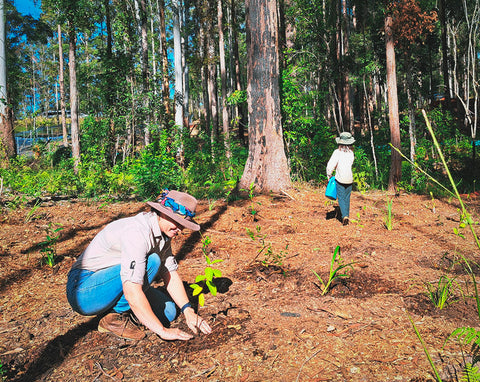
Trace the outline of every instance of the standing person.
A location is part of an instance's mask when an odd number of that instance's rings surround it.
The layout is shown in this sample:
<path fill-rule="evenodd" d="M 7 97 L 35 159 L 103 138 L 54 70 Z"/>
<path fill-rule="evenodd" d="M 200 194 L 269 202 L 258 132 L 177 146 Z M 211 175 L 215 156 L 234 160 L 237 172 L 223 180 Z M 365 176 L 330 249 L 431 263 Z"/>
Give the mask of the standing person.
<path fill-rule="evenodd" d="M 355 141 L 350 132 L 342 132 L 336 140 L 338 147 L 332 154 L 327 164 L 326 170 L 328 179 L 333 175 L 333 171 L 335 171 L 335 177 L 337 192 L 337 197 L 341 214 L 341 220 L 344 226 L 349 224 L 350 197 L 352 189 L 353 181 L 352 165 L 354 161 L 354 154 L 352 146 Z"/>
<path fill-rule="evenodd" d="M 171 248 L 171 241 L 184 227 L 198 232 L 200 226 L 193 221 L 197 204 L 197 200 L 191 195 L 173 190 L 166 190 L 153 202 L 146 202 L 151 208 L 149 212 L 143 212 L 131 217 L 123 218 L 109 223 L 98 233 L 73 265 L 68 275 L 67 290 L 67 298 L 73 310 L 83 315 L 103 315 L 97 328 L 101 332 L 112 333 L 122 338 L 140 340 L 146 335 L 139 326 L 138 321 L 165 340 L 189 340 L 193 335 L 176 328 L 170 328 L 170 323 L 178 316 L 176 305 L 184 315 L 188 327 L 196 334 L 199 330 L 205 334 L 212 333 L 209 324 L 196 313 L 189 302 L 183 283 L 177 271 L 178 266 Z M 157 275 L 163 279 L 168 295 L 150 286 Z"/>

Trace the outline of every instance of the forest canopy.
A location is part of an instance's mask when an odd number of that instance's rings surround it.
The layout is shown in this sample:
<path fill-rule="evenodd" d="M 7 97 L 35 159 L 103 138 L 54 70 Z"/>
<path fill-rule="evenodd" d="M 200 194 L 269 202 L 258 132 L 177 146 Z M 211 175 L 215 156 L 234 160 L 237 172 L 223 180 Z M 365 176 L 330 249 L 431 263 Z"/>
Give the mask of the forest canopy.
<path fill-rule="evenodd" d="M 373 188 L 442 194 L 442 190 L 430 177 L 446 185 L 446 174 L 436 153 L 421 110 L 425 110 L 461 192 L 474 192 L 479 174 L 476 150 L 479 115 L 480 40 L 478 33 L 480 6 L 476 0 L 451 1 L 441 0 L 356 1 L 302 0 L 275 2 L 272 17 L 261 18 L 262 11 L 274 3 L 265 1 L 107 0 L 42 0 L 40 19 L 21 15 L 9 0 L 4 3 L 5 57 L 5 74 L 1 130 L 1 193 L 12 195 L 73 195 L 89 197 L 153 197 L 165 188 L 185 189 L 199 197 L 226 197 L 239 188 L 265 192 L 288 186 L 289 180 L 320 184 L 326 180 L 325 167 L 339 133 L 349 130 L 355 137 L 354 187 L 360 192 Z M 282 155 L 276 159 L 264 154 L 273 151 Z M 277 172 L 271 181 L 265 182 L 272 170 Z M 286 162 L 280 170 L 273 163 L 283 163 L 283 152 Z"/>

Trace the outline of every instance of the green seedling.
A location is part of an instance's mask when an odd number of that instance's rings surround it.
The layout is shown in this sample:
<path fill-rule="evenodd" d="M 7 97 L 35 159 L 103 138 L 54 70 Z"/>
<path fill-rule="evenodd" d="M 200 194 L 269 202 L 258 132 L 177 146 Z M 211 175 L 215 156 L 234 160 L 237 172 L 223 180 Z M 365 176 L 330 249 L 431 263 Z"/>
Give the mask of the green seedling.
<path fill-rule="evenodd" d="M 267 260 L 273 256 L 273 251 L 271 243 L 266 241 L 267 234 L 261 234 L 261 226 L 257 224 L 256 228 L 256 232 L 254 232 L 248 228 L 246 228 L 247 233 L 252 240 L 259 243 L 259 248 L 256 255 L 252 261 L 255 262 L 262 253 L 265 259 Z M 265 262 L 268 263 L 268 261 Z"/>
<path fill-rule="evenodd" d="M 387 197 L 386 205 L 386 209 L 385 226 L 387 229 L 388 230 L 392 230 L 393 228 L 393 218 L 392 209 L 393 199 L 388 199 Z"/>
<path fill-rule="evenodd" d="M 430 192 L 432 207 L 432 212 L 435 213 L 436 211 L 435 199 L 432 192 Z"/>
<path fill-rule="evenodd" d="M 53 223 L 49 223 L 49 224 L 46 230 L 47 235 L 45 240 L 40 243 L 41 248 L 40 251 L 42 255 L 41 263 L 49 266 L 50 267 L 54 267 L 56 262 L 56 247 L 60 234 L 56 234 L 64 228 L 60 226 L 54 229 L 53 227 Z"/>
<path fill-rule="evenodd" d="M 287 256 L 288 252 L 288 243 L 285 247 L 285 250 L 280 250 L 279 254 L 274 251 L 271 243 L 266 241 L 267 234 L 261 234 L 261 226 L 257 225 L 256 228 L 256 233 L 246 227 L 247 233 L 252 240 L 259 243 L 259 247 L 255 256 L 251 263 L 256 262 L 260 255 L 263 255 L 263 260 L 260 261 L 262 265 L 267 268 L 270 266 L 276 266 L 282 269 L 283 262 Z M 281 272 L 286 275 L 285 271 Z"/>
<path fill-rule="evenodd" d="M 427 294 L 432 302 L 437 308 L 442 309 L 448 304 L 454 302 L 454 301 L 449 302 L 453 296 L 454 289 L 454 285 L 460 289 L 459 285 L 455 281 L 455 277 L 450 278 L 446 275 L 442 275 L 436 284 L 428 282 L 424 283 L 427 289 Z"/>
<path fill-rule="evenodd" d="M 283 266 L 283 262 L 287 256 L 288 244 L 287 244 L 285 248 L 285 250 L 281 250 L 279 253 L 275 253 L 272 248 L 271 245 L 264 254 L 264 259 L 262 260 L 262 264 L 266 267 L 272 266 L 276 266 L 281 268 Z"/>
<path fill-rule="evenodd" d="M 346 264 L 344 263 L 340 253 L 340 246 L 337 246 L 334 251 L 330 264 L 329 276 L 325 283 L 319 274 L 314 271 L 312 271 L 321 283 L 323 288 L 322 289 L 322 295 L 325 295 L 329 290 L 334 280 L 344 277 L 350 277 L 347 273 L 347 268 L 351 268 L 353 271 L 353 265 L 357 262 L 351 262 Z M 340 271 L 345 270 L 342 272 Z"/>
<path fill-rule="evenodd" d="M 362 224 L 361 223 L 361 216 L 360 212 L 357 212 L 356 215 L 357 219 L 352 219 L 352 221 L 351 219 L 352 223 L 358 224 L 357 225 L 362 228 L 365 226 Z"/>
<path fill-rule="evenodd" d="M 41 203 L 38 199 L 35 204 L 32 208 L 27 214 L 25 218 L 25 223 L 27 223 L 33 220 L 35 213 L 40 206 Z"/>
<path fill-rule="evenodd" d="M 217 292 L 217 288 L 213 281 L 217 277 L 221 277 L 222 273 L 220 270 L 212 268 L 211 265 L 224 261 L 220 259 L 211 260 L 208 254 L 208 247 L 210 243 L 211 245 L 211 240 L 208 236 L 204 236 L 202 240 L 202 251 L 206 261 L 207 265 L 204 270 L 204 273 L 199 275 L 195 278 L 195 283 L 189 285 L 193 290 L 193 296 L 198 296 L 199 305 L 203 307 L 205 303 L 204 286 L 200 285 L 199 282 L 204 282 L 206 286 L 212 295 L 216 296 Z"/>
<path fill-rule="evenodd" d="M 241 191 L 249 192 L 248 193 L 251 204 L 250 202 L 250 212 L 253 217 L 255 217 L 255 216 L 258 212 L 255 207 L 255 204 L 260 205 L 262 204 L 259 202 L 254 203 L 253 198 L 254 200 L 255 193 L 254 195 L 255 187 L 254 183 L 253 181 L 250 185 L 248 190 L 244 189 L 241 189 Z"/>

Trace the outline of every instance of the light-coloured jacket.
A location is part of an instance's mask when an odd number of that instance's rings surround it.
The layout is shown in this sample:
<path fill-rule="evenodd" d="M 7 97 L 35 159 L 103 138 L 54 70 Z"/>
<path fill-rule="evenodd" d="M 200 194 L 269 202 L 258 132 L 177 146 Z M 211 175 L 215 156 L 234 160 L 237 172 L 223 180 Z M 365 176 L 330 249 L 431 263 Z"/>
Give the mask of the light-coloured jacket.
<path fill-rule="evenodd" d="M 337 148 L 333 153 L 327 164 L 326 171 L 329 179 L 332 175 L 335 175 L 336 182 L 337 181 L 344 184 L 353 184 L 353 178 L 352 167 L 354 160 L 354 154 L 352 150 L 344 150 Z M 335 171 L 335 174 L 332 173 Z"/>

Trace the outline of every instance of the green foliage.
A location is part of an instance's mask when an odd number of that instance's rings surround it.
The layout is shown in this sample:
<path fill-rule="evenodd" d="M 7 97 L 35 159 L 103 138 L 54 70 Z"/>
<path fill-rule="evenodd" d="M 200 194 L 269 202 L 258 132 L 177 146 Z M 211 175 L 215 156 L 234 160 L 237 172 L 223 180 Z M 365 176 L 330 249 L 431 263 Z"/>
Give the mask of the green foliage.
<path fill-rule="evenodd" d="M 174 157 L 164 152 L 154 150 L 154 146 L 150 146 L 140 153 L 139 158 L 133 160 L 128 170 L 129 174 L 133 176 L 133 183 L 135 186 L 135 191 L 141 198 L 149 198 L 154 197 L 160 193 L 163 189 L 168 188 L 170 189 L 181 188 L 182 182 L 182 171 L 176 162 Z"/>
<path fill-rule="evenodd" d="M 4 181 L 4 185 L 9 193 L 18 193 L 29 196 L 36 197 L 46 194 L 52 195 L 71 194 L 75 194 L 79 188 L 78 178 L 69 170 L 61 168 L 50 168 L 42 167 L 38 164 L 32 165 L 26 157 L 21 156 L 11 161 L 9 168 L 0 168 L 0 176 Z"/>
<path fill-rule="evenodd" d="M 202 135 L 199 137 L 188 137 L 184 138 L 185 160 L 187 166 L 184 175 L 184 180 L 186 188 L 193 194 L 201 198 L 217 198 L 228 197 L 235 187 L 243 172 L 248 152 L 245 148 L 239 145 L 233 140 L 230 143 L 232 154 L 231 158 L 227 158 L 225 154 L 225 147 L 221 144 L 214 145 L 213 150 L 208 138 Z"/>
<path fill-rule="evenodd" d="M 337 246 L 334 251 L 330 264 L 328 279 L 324 282 L 321 276 L 312 270 L 315 275 L 322 285 L 322 295 L 325 295 L 329 290 L 335 280 L 344 277 L 349 277 L 346 267 L 353 270 L 353 266 L 356 262 L 345 263 L 341 257 L 340 246 Z"/>
<path fill-rule="evenodd" d="M 261 203 L 259 202 L 254 203 L 255 189 L 255 185 L 253 181 L 250 185 L 248 190 L 246 189 L 241 189 L 241 191 L 248 192 L 248 196 L 250 201 L 250 214 L 251 214 L 253 218 L 258 212 L 256 209 L 255 205 L 261 205 Z"/>
<path fill-rule="evenodd" d="M 451 335 L 447 338 L 446 342 L 453 337 L 457 338 L 461 346 L 472 344 L 472 362 L 464 362 L 464 368 L 460 381 L 474 381 L 478 380 L 478 368 L 474 365 L 479 359 L 479 333 L 477 329 L 469 327 L 462 327 L 453 331 Z M 452 187 L 455 195 L 461 207 L 461 216 L 465 217 L 465 222 L 471 230 L 473 238 L 478 248 L 480 249 L 480 243 L 473 226 L 473 221 L 468 213 L 457 189 L 456 184 L 450 172 L 449 168 L 428 118 L 424 111 L 423 114 L 428 130 L 432 137 L 434 146 L 438 153 L 440 160 Z M 473 282 L 477 313 L 480 320 L 480 297 L 476 280 L 476 277 L 469 260 L 462 254 L 460 255 L 465 265 L 465 269 L 467 273 L 471 278 Z M 441 381 L 440 377 L 432 360 L 424 342 L 409 314 L 408 316 L 420 341 L 433 371 L 434 371 L 437 381 Z M 439 289 L 450 289 L 451 285 L 449 286 L 451 279 L 448 278 L 442 281 Z M 447 300 L 442 295 L 448 297 L 449 290 L 436 296 L 438 301 Z"/>
<path fill-rule="evenodd" d="M 454 295 L 454 285 L 461 291 L 460 287 L 455 281 L 455 277 L 451 278 L 446 275 L 442 275 L 437 282 L 436 285 L 430 282 L 423 282 L 427 289 L 427 295 L 430 299 L 430 300 L 437 308 L 442 309 L 448 304 L 449 304 L 455 301 L 450 301 Z"/>
<path fill-rule="evenodd" d="M 393 198 L 391 199 L 387 198 L 386 205 L 386 209 L 385 222 L 384 220 L 385 226 L 389 231 L 393 229 L 393 214 L 392 212 Z"/>
<path fill-rule="evenodd" d="M 450 339 L 454 338 L 459 344 L 462 348 L 466 346 L 470 346 L 471 362 L 465 361 L 461 376 L 459 381 L 471 382 L 476 381 L 480 381 L 480 373 L 478 367 L 474 365 L 476 365 L 480 359 L 480 331 L 474 328 L 470 327 L 463 327 L 455 329 L 445 342 L 445 345 Z"/>
<path fill-rule="evenodd" d="M 245 91 L 236 90 L 230 94 L 227 98 L 227 104 L 230 105 L 236 105 L 247 102 L 247 92 Z"/>
<path fill-rule="evenodd" d="M 442 382 L 442 380 L 434 363 L 432 359 L 425 343 L 413 320 L 409 314 L 407 313 L 408 317 L 419 340 L 425 353 L 436 378 L 437 382 Z"/>
<path fill-rule="evenodd" d="M 272 266 L 276 266 L 281 268 L 283 266 L 283 262 L 286 257 L 286 252 L 288 249 L 288 244 L 286 245 L 285 250 L 281 250 L 278 254 L 273 248 L 271 243 L 266 241 L 268 234 L 261 234 L 261 225 L 256 225 L 256 231 L 254 232 L 248 228 L 246 228 L 247 234 L 251 239 L 259 244 L 258 250 L 253 262 L 257 261 L 258 257 L 263 254 L 263 258 L 261 262 L 265 267 Z"/>
<path fill-rule="evenodd" d="M 6 375 L 5 377 L 6 371 L 6 369 L 5 371 L 4 366 L 1 360 L 0 361 L 0 381 L 5 381 L 6 379 Z"/>
<path fill-rule="evenodd" d="M 109 163 L 109 153 L 113 150 L 112 141 L 110 138 L 110 128 L 108 119 L 96 119 L 92 117 L 85 117 L 81 126 L 81 134 L 80 138 L 82 151 L 82 158 L 88 162 L 94 161 L 103 166 Z"/>
<path fill-rule="evenodd" d="M 322 116 L 315 108 L 318 94 L 312 90 L 306 92 L 301 81 L 310 74 L 308 68 L 292 64 L 282 73 L 282 112 L 284 117 L 283 126 L 287 153 L 290 160 L 291 172 L 295 180 L 317 180 L 319 175 L 324 173 L 326 163 L 335 146 L 330 130 Z"/>
<path fill-rule="evenodd" d="M 50 222 L 47 227 L 46 230 L 47 235 L 45 240 L 40 243 L 41 248 L 40 251 L 42 255 L 41 264 L 45 264 L 52 268 L 56 263 L 56 259 L 57 255 L 56 250 L 57 243 L 60 236 L 61 235 L 57 233 L 63 229 L 59 224 L 55 224 L 59 227 L 53 229 L 54 224 Z"/>
<path fill-rule="evenodd" d="M 41 201 L 37 200 L 34 205 L 31 209 L 27 214 L 24 221 L 27 223 L 33 220 L 36 211 L 40 206 L 40 202 Z"/>
<path fill-rule="evenodd" d="M 217 288 L 214 282 L 214 278 L 223 276 L 220 270 L 212 268 L 211 265 L 224 261 L 220 259 L 211 260 L 208 254 L 208 247 L 211 243 L 211 239 L 207 236 L 202 236 L 202 251 L 206 261 L 207 265 L 204 270 L 204 274 L 198 275 L 195 279 L 195 283 L 189 285 L 193 290 L 193 296 L 198 296 L 199 305 L 204 307 L 205 300 L 204 291 L 204 286 L 199 284 L 203 282 L 214 297 L 217 293 Z"/>

